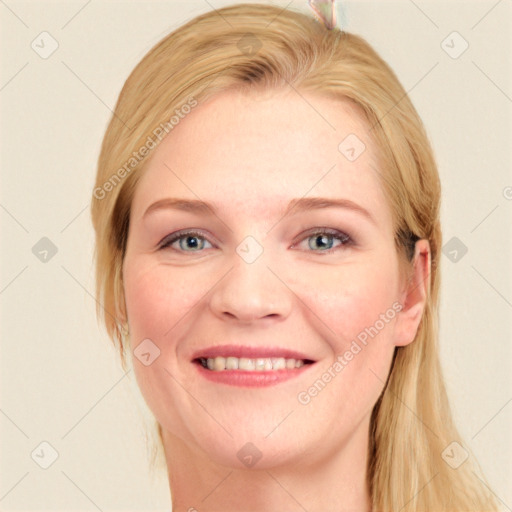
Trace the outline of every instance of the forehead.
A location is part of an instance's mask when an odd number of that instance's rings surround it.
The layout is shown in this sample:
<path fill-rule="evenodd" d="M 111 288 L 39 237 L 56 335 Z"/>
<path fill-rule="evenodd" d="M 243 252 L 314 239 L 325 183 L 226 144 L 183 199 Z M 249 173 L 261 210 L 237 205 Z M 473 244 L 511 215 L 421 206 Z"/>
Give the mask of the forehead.
<path fill-rule="evenodd" d="M 253 214 L 268 212 L 275 206 L 279 208 L 290 199 L 303 196 L 344 197 L 378 209 L 387 209 L 380 182 L 376 149 L 370 137 L 367 123 L 357 107 L 349 102 L 309 93 L 291 90 L 267 92 L 226 91 L 197 106 L 179 122 L 154 151 L 138 185 L 132 208 L 138 210 L 168 195 L 207 200 L 219 204 L 229 202 L 230 206 L 238 209 L 250 208 Z"/>

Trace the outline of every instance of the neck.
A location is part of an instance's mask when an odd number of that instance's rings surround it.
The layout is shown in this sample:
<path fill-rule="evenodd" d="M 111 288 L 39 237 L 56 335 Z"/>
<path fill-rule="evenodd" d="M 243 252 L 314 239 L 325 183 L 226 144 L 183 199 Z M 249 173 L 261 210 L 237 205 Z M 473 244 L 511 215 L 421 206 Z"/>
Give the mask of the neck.
<path fill-rule="evenodd" d="M 313 449 L 311 456 L 305 455 L 297 462 L 265 469 L 243 469 L 226 467 L 215 463 L 202 451 L 163 429 L 163 440 L 174 512 L 205 512 L 209 511 L 238 512 L 279 511 L 283 510 L 300 512 L 304 511 L 369 512 L 371 507 L 366 478 L 369 418 L 368 417 L 350 439 L 344 442 L 337 451 L 321 459 L 315 458 Z"/>

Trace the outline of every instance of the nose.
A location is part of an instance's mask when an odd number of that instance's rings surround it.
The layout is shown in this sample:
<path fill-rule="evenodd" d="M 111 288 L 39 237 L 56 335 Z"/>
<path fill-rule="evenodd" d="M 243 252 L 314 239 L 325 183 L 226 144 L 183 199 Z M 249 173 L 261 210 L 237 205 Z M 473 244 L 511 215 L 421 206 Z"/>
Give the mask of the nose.
<path fill-rule="evenodd" d="M 275 274 L 275 270 L 271 267 L 272 271 L 267 267 L 266 260 L 263 255 L 252 263 L 248 263 L 238 256 L 238 254 L 234 254 L 232 261 L 232 268 L 213 290 L 210 296 L 210 308 L 213 313 L 224 320 L 229 320 L 242 323 L 251 323 L 259 320 L 272 318 L 277 321 L 282 320 L 289 315 L 292 307 L 293 294 Z"/>

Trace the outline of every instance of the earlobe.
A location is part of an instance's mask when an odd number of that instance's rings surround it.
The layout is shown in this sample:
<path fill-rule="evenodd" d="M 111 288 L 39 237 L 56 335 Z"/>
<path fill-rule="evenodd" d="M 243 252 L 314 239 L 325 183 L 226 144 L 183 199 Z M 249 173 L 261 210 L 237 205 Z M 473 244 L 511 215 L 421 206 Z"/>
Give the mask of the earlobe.
<path fill-rule="evenodd" d="M 430 267 L 431 261 L 430 252 L 430 248 L 428 240 L 422 239 L 416 242 L 413 263 L 413 269 L 409 279 L 402 293 L 401 299 L 402 309 L 398 315 L 395 327 L 395 335 L 394 344 L 397 346 L 403 346 L 407 345 L 413 341 L 416 335 L 427 301 L 430 284 Z"/>

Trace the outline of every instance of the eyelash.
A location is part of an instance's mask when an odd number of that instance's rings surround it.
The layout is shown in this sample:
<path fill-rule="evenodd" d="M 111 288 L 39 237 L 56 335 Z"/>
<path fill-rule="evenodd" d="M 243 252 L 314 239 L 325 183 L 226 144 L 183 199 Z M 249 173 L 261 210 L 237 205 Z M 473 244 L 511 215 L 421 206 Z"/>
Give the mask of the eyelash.
<path fill-rule="evenodd" d="M 342 243 L 335 247 L 325 250 L 318 250 L 316 251 L 312 250 L 310 251 L 325 254 L 329 254 L 346 247 L 354 244 L 354 242 L 350 236 L 345 233 L 335 229 L 329 228 L 318 228 L 317 230 L 309 233 L 299 241 L 299 243 L 310 238 L 320 235 L 329 235 L 340 241 Z M 208 241 L 207 238 L 197 231 L 189 230 L 191 231 L 180 231 L 170 235 L 163 240 L 159 245 L 158 250 L 163 250 L 169 248 L 177 252 L 186 253 L 202 252 L 201 250 L 197 251 L 184 251 L 180 249 L 176 249 L 169 247 L 175 242 L 188 236 L 193 236 Z"/>

